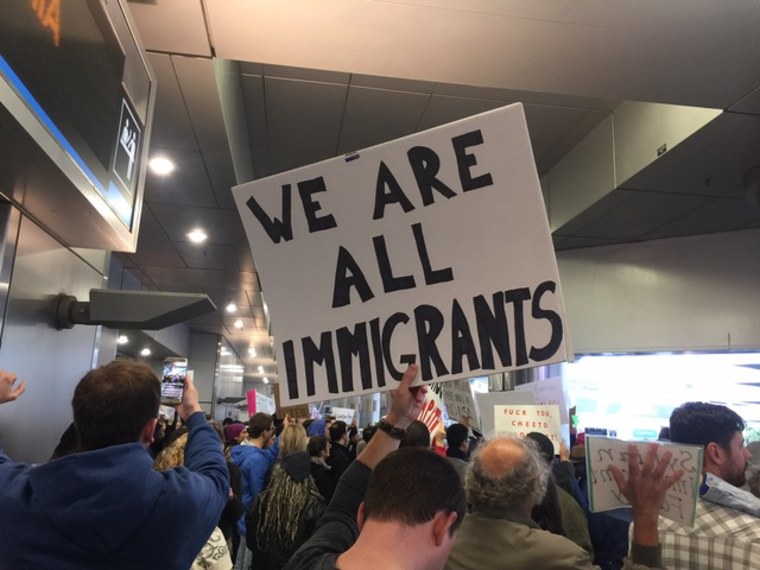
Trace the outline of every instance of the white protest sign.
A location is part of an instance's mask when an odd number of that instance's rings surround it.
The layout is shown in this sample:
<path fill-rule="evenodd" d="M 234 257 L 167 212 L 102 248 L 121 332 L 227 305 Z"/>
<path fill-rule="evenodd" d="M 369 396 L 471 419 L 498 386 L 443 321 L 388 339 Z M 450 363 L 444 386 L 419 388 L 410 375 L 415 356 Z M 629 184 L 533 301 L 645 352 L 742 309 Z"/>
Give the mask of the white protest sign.
<path fill-rule="evenodd" d="M 555 405 L 498 405 L 494 407 L 495 429 L 496 433 L 511 435 L 517 437 L 524 438 L 527 433 L 538 432 L 547 436 L 553 442 L 555 455 L 559 453 L 560 442 L 562 437 L 560 425 L 559 408 Z"/>
<path fill-rule="evenodd" d="M 587 436 L 585 440 L 586 450 L 586 462 L 589 490 L 589 502 L 591 511 L 600 512 L 628 505 L 627 501 L 620 492 L 611 474 L 608 470 L 608 465 L 615 465 L 626 475 L 628 470 L 629 444 L 636 443 L 642 462 L 646 456 L 650 442 L 629 442 L 613 438 Z M 684 469 L 685 474 L 667 493 L 665 502 L 660 512 L 662 516 L 688 526 L 693 526 L 696 512 L 696 503 L 702 470 L 703 450 L 701 446 L 661 443 L 658 450 L 658 458 L 668 450 L 673 454 L 665 475 L 671 475 L 676 469 Z"/>
<path fill-rule="evenodd" d="M 516 386 L 515 391 L 532 390 L 534 394 L 536 403 L 546 405 L 555 405 L 559 406 L 560 414 L 560 420 L 562 424 L 568 424 L 570 420 L 569 418 L 567 402 L 564 386 L 561 377 L 553 377 Z"/>
<path fill-rule="evenodd" d="M 334 405 L 331 409 L 331 415 L 335 416 L 337 421 L 342 421 L 349 425 L 351 424 L 354 418 L 355 414 L 355 410 L 351 408 L 334 407 Z"/>
<path fill-rule="evenodd" d="M 410 361 L 419 363 L 421 383 L 548 364 L 566 360 L 563 299 L 545 208 L 533 158 L 522 106 L 515 104 L 364 150 L 238 186 L 232 190 L 267 299 L 277 346 L 282 406 L 393 389 Z"/>
<path fill-rule="evenodd" d="M 461 423 L 465 416 L 469 417 L 471 421 L 470 425 L 478 430 L 480 422 L 477 416 L 476 408 L 469 382 L 467 379 L 459 379 L 440 384 L 444 402 L 450 419 L 453 421 Z"/>
<path fill-rule="evenodd" d="M 431 444 L 434 439 L 435 435 L 443 421 L 443 408 L 441 396 L 441 384 L 435 384 L 430 386 L 420 412 L 418 419 L 426 425 L 430 433 L 431 439 Z"/>

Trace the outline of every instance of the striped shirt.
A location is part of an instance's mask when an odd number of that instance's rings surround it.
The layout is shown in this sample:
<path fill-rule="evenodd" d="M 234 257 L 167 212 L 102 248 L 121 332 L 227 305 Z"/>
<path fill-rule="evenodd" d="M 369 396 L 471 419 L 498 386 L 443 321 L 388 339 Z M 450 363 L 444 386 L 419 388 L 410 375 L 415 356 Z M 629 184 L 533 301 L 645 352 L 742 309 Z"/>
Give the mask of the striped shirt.
<path fill-rule="evenodd" d="M 697 503 L 696 520 L 693 529 L 660 516 L 659 526 L 663 565 L 670 570 L 735 570 L 752 569 L 760 570 L 760 519 L 745 512 L 709 502 L 699 497 Z"/>

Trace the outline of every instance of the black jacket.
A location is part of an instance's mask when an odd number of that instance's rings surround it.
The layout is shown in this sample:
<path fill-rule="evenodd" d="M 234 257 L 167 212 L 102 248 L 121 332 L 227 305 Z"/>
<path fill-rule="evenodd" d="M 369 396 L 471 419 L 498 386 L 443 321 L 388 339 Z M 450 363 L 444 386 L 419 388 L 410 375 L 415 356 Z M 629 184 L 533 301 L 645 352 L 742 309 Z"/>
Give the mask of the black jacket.
<path fill-rule="evenodd" d="M 336 485 L 341 476 L 352 462 L 349 449 L 347 447 L 337 443 L 332 443 L 328 463 L 331 467 L 331 471 L 332 477 Z"/>
<path fill-rule="evenodd" d="M 323 465 L 312 461 L 310 465 L 311 473 L 317 488 L 327 503 L 331 500 L 335 489 L 336 483 L 334 480 L 330 469 Z"/>

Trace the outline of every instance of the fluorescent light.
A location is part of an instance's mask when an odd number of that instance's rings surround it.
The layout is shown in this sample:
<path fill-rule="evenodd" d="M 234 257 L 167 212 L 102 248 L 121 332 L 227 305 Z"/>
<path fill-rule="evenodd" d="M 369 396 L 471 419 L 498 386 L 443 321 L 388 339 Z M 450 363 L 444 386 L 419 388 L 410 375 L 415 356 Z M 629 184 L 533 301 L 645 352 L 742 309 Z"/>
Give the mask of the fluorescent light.
<path fill-rule="evenodd" d="M 229 313 L 233 313 L 237 311 L 238 307 L 232 302 L 230 302 L 226 307 L 226 311 Z"/>
<path fill-rule="evenodd" d="M 169 174 L 174 171 L 175 167 L 174 163 L 169 159 L 165 157 L 161 156 L 157 156 L 150 159 L 149 166 L 152 172 L 160 176 L 165 176 Z"/>
<path fill-rule="evenodd" d="M 242 320 L 240 319 L 239 319 L 234 322 L 233 326 L 238 329 L 242 329 L 244 328 L 244 324 Z"/>
<path fill-rule="evenodd" d="M 209 236 L 203 230 L 199 228 L 195 228 L 190 232 L 186 234 L 188 238 L 194 243 L 201 243 L 205 241 Z"/>
<path fill-rule="evenodd" d="M 121 335 L 117 338 L 117 342 L 119 345 L 123 345 L 128 343 L 129 342 L 129 338 L 125 335 Z"/>
<path fill-rule="evenodd" d="M 263 374 L 264 370 L 263 366 L 259 365 L 258 368 L 258 372 Z"/>
<path fill-rule="evenodd" d="M 257 353 L 254 347 L 249 347 L 248 352 L 249 356 L 255 358 L 257 355 Z"/>
<path fill-rule="evenodd" d="M 269 379 L 266 377 L 263 378 L 263 383 L 266 384 L 270 383 L 269 382 Z"/>
<path fill-rule="evenodd" d="M 140 355 L 144 357 L 150 356 L 151 352 L 151 351 L 148 347 L 144 348 L 140 351 Z"/>

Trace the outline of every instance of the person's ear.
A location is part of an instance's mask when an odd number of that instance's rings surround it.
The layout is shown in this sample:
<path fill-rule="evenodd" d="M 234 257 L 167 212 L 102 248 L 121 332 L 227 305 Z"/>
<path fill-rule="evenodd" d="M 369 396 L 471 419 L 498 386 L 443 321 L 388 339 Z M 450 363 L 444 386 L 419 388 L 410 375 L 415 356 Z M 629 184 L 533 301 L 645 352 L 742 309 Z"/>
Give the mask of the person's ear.
<path fill-rule="evenodd" d="M 357 513 L 357 523 L 360 533 L 364 525 L 365 519 L 365 502 L 362 502 L 359 507 Z"/>
<path fill-rule="evenodd" d="M 717 464 L 721 464 L 723 462 L 724 450 L 715 442 L 709 442 L 705 448 L 706 459 L 710 462 Z"/>
<path fill-rule="evenodd" d="M 149 445 L 154 442 L 154 435 L 158 419 L 153 417 L 145 426 L 143 432 L 141 435 L 141 443 Z"/>
<path fill-rule="evenodd" d="M 433 538 L 436 546 L 441 546 L 445 541 L 450 531 L 450 529 L 457 519 L 457 512 L 452 512 L 447 514 L 440 510 L 435 516 L 433 520 Z"/>

